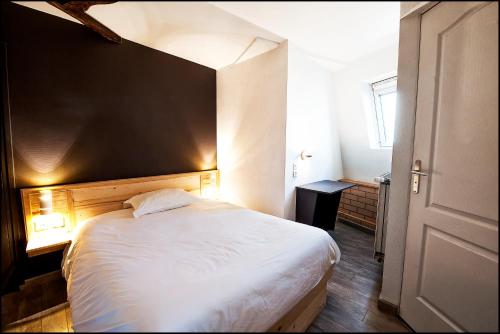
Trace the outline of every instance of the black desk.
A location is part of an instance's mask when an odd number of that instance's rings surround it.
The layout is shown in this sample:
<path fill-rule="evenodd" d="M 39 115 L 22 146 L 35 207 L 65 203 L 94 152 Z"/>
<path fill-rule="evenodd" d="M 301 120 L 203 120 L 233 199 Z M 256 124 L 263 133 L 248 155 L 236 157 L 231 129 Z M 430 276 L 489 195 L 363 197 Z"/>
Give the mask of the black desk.
<path fill-rule="evenodd" d="M 337 181 L 324 180 L 296 187 L 296 221 L 302 223 L 325 229 L 334 230 L 337 213 L 342 191 L 354 186 L 354 184 Z"/>

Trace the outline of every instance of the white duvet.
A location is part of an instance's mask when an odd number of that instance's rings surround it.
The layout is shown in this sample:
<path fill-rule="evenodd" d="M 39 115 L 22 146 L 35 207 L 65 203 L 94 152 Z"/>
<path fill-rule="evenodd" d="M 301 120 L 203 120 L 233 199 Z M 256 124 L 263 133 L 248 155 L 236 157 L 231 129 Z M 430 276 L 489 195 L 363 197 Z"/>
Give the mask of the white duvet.
<path fill-rule="evenodd" d="M 73 241 L 63 260 L 63 272 L 68 284 L 68 294 L 75 331 L 265 331 L 293 307 L 322 277 L 333 263 L 339 261 L 340 253 L 335 241 L 323 230 L 217 201 L 202 200 L 186 207 L 133 218 L 131 209 L 115 211 L 92 218 L 78 226 Z"/>

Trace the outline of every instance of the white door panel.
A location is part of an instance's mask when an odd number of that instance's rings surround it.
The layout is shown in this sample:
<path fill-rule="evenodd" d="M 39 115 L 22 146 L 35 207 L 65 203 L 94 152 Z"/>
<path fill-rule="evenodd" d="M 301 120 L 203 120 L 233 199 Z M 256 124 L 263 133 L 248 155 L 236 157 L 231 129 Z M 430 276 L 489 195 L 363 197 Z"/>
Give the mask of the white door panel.
<path fill-rule="evenodd" d="M 496 311 L 498 307 L 498 296 L 490 292 L 495 291 L 498 278 L 498 259 L 497 254 L 467 242 L 454 236 L 432 228 L 428 227 L 424 231 L 424 244 L 422 264 L 422 274 L 418 289 L 418 296 L 424 299 L 437 310 L 442 310 L 445 317 L 456 323 L 458 328 L 474 328 L 477 320 L 481 319 L 487 323 L 496 323 Z M 470 287 L 471 281 L 481 287 L 479 290 Z M 459 307 L 449 307 L 455 304 Z"/>
<path fill-rule="evenodd" d="M 422 214 L 421 219 L 426 225 L 439 230 L 445 230 L 459 238 L 463 239 L 492 251 L 498 253 L 498 229 L 497 227 L 479 220 L 462 215 L 431 206 L 426 208 L 426 209 Z"/>
<path fill-rule="evenodd" d="M 498 202 L 498 189 L 491 184 L 498 184 L 498 160 L 496 155 L 486 148 L 498 146 L 498 52 L 486 52 L 498 39 L 497 13 L 493 10 L 494 4 L 473 9 L 437 35 L 436 65 L 435 122 L 431 136 L 435 137 L 435 142 L 431 147 L 431 159 L 428 164 L 432 170 L 429 187 L 430 203 L 498 222 L 498 206 L 490 204 Z M 491 33 L 489 29 L 495 29 L 497 33 Z M 479 173 L 484 177 L 476 177 Z M 448 196 L 451 192 L 456 196 Z M 467 153 L 466 160 L 463 153 Z"/>
<path fill-rule="evenodd" d="M 420 176 L 420 191 L 411 195 L 409 213 L 400 315 L 417 331 L 498 331 L 498 32 L 498 3 L 458 2 L 441 2 L 422 15 L 417 105 L 414 146 L 414 159 L 422 160 L 422 170 L 429 176 Z"/>

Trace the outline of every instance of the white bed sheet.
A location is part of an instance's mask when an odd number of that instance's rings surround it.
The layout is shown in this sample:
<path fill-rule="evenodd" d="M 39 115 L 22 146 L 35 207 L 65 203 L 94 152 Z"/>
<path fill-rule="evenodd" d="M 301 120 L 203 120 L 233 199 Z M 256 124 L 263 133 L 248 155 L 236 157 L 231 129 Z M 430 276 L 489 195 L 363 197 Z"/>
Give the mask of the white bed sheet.
<path fill-rule="evenodd" d="M 323 230 L 217 201 L 202 200 L 189 206 L 159 213 L 133 218 L 131 209 L 115 211 L 95 217 L 81 224 L 75 231 L 74 238 L 63 259 L 63 272 L 68 284 L 68 297 L 72 311 L 73 327 L 76 331 L 265 331 L 291 309 L 322 277 L 333 263 L 340 259 L 340 252 L 334 240 Z"/>

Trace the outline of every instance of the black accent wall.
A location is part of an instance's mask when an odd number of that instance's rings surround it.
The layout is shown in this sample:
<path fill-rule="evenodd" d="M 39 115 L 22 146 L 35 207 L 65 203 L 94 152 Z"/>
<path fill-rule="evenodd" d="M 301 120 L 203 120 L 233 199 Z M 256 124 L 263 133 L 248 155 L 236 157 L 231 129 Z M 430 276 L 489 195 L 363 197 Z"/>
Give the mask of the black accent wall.
<path fill-rule="evenodd" d="M 2 78 L 4 107 L 2 138 L 2 195 L 11 210 L 4 215 L 4 202 L 2 198 L 2 230 L 10 230 L 13 263 L 23 270 L 24 276 L 30 276 L 30 268 L 48 269 L 50 265 L 29 264 L 24 253 L 25 244 L 24 227 L 20 210 L 19 189 L 24 187 L 92 181 L 216 169 L 216 74 L 214 70 L 124 39 L 122 45 L 111 43 L 82 25 L 11 3 L 2 3 L 2 11 L 4 59 Z M 2 261 L 4 256 L 4 233 L 2 233 Z"/>

